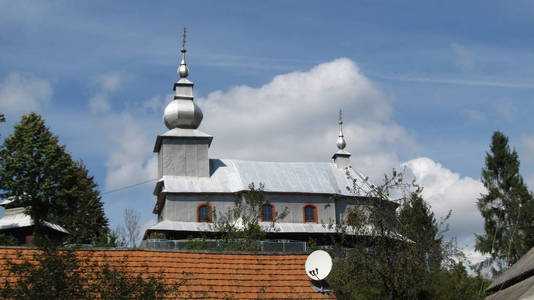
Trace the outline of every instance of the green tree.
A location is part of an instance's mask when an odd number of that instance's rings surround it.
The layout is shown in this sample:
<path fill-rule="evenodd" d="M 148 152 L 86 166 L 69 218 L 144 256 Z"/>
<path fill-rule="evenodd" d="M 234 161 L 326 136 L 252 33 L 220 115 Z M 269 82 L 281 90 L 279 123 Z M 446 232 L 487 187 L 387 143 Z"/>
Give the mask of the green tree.
<path fill-rule="evenodd" d="M 70 241 L 76 243 L 100 243 L 106 240 L 108 232 L 108 221 L 105 216 L 97 187 L 92 178 L 83 164 L 72 160 L 71 156 L 66 151 L 64 145 L 60 145 L 58 137 L 52 134 L 42 118 L 33 112 L 22 117 L 20 122 L 16 125 L 13 133 L 4 140 L 4 146 L 0 151 L 0 197 L 15 199 L 11 206 L 26 207 L 28 213 L 37 225 L 45 220 L 59 224 L 66 228 L 71 234 Z M 40 226 L 36 226 L 36 233 L 40 235 Z"/>
<path fill-rule="evenodd" d="M 277 221 L 284 218 L 288 213 L 287 207 L 281 212 L 276 212 L 274 217 L 267 228 L 263 227 L 260 223 L 260 216 L 263 205 L 268 203 L 264 197 L 264 185 L 260 183 L 258 187 L 251 183 L 248 190 L 243 192 L 236 196 L 233 207 L 223 212 L 214 212 L 213 221 L 211 225 L 213 231 L 218 233 L 218 237 L 221 242 L 221 249 L 226 250 L 256 251 L 260 250 L 260 241 L 266 238 L 268 232 L 272 232 L 276 231 L 275 225 Z"/>
<path fill-rule="evenodd" d="M 97 185 L 85 166 L 82 162 L 73 161 L 71 171 L 73 175 L 66 178 L 65 186 L 69 187 L 69 192 L 64 194 L 60 205 L 52 206 L 51 212 L 49 218 L 50 221 L 63 225 L 72 234 L 67 238 L 67 242 L 77 244 L 86 244 L 91 243 L 100 246 L 106 245 L 108 241 L 107 239 L 109 235 L 108 222 L 104 212 L 103 205 Z"/>
<path fill-rule="evenodd" d="M 440 233 L 437 221 L 429 206 L 422 197 L 419 189 L 415 192 L 411 193 L 409 199 L 402 204 L 398 216 L 400 233 L 414 242 L 418 252 L 419 259 L 431 269 L 439 269 L 441 265 L 442 249 L 441 250 L 443 238 Z"/>
<path fill-rule="evenodd" d="M 451 268 L 447 270 L 443 269 L 439 270 L 434 270 L 430 275 L 428 290 L 428 299 L 445 300 L 465 299 L 480 300 L 484 299 L 486 297 L 485 290 L 491 282 L 483 278 L 479 272 L 474 276 L 470 276 L 462 262 L 458 262 L 453 264 Z"/>
<path fill-rule="evenodd" d="M 489 153 L 486 152 L 485 165 L 482 171 L 482 182 L 487 190 L 487 194 L 482 194 L 478 201 L 478 207 L 484 219 L 484 225 L 485 233 L 481 235 L 476 235 L 476 250 L 491 255 L 492 261 L 504 264 L 504 268 L 514 263 L 534 245 L 534 199 L 523 180 L 519 172 L 520 163 L 517 152 L 509 148 L 508 139 L 503 133 L 497 131 L 493 134 Z M 494 271 L 500 271 L 500 266 Z"/>
<path fill-rule="evenodd" d="M 386 176 L 383 184 L 379 186 L 373 186 L 367 195 L 365 204 L 357 205 L 350 209 L 347 220 L 341 225 L 340 234 L 344 235 L 348 233 L 355 239 L 348 248 L 342 249 L 343 256 L 336 259 L 332 275 L 328 279 L 329 284 L 333 287 L 339 299 L 426 299 L 421 296 L 428 281 L 428 270 L 423 252 L 417 243 L 402 234 L 408 233 L 416 238 L 415 230 L 411 230 L 409 226 L 424 226 L 417 223 L 421 218 L 427 220 L 429 216 L 421 217 L 418 214 L 427 210 L 414 212 L 413 205 L 408 201 L 404 206 L 403 223 L 395 211 L 397 205 L 391 201 L 389 196 L 394 190 L 402 188 L 411 188 L 414 184 L 403 184 L 402 174 L 394 171 L 392 177 Z M 354 182 L 352 191 L 359 186 L 354 178 Z M 424 231 L 433 232 L 432 228 Z M 429 221 L 430 226 L 435 225 Z"/>
<path fill-rule="evenodd" d="M 455 296 L 444 296 L 434 282 L 438 280 L 452 280 L 453 270 L 457 264 L 452 259 L 460 255 L 454 243 L 444 240 L 443 234 L 446 223 L 450 214 L 438 223 L 429 206 L 421 196 L 422 188 L 413 182 L 409 183 L 404 182 L 402 173 L 394 171 L 391 176 L 386 176 L 383 184 L 378 186 L 372 185 L 366 199 L 360 199 L 357 205 L 350 209 L 344 222 L 338 230 L 344 243 L 333 251 L 335 257 L 333 270 L 327 281 L 335 292 L 338 299 L 480 299 L 476 297 L 455 298 Z M 391 194 L 401 195 L 400 208 L 396 210 L 397 205 L 390 198 Z M 463 284 L 471 284 L 472 278 L 466 275 L 461 280 Z M 359 184 L 354 180 L 354 184 L 350 191 L 355 191 Z"/>

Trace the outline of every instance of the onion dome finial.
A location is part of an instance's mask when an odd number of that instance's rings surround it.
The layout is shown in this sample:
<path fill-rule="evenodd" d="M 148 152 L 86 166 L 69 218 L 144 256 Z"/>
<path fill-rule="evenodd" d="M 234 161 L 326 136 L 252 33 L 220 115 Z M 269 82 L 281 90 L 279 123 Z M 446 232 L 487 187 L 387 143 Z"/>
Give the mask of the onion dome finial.
<path fill-rule="evenodd" d="M 185 46 L 186 38 L 186 30 L 184 27 L 181 54 L 182 52 L 182 57 L 178 72 L 180 79 L 174 84 L 173 89 L 175 93 L 174 99 L 166 106 L 163 117 L 165 125 L 171 130 L 176 128 L 187 129 L 197 129 L 202 121 L 203 117 L 202 111 L 194 101 L 193 88 L 194 84 L 187 79 L 188 73 L 188 69 L 185 62 L 185 56 L 186 50 Z"/>

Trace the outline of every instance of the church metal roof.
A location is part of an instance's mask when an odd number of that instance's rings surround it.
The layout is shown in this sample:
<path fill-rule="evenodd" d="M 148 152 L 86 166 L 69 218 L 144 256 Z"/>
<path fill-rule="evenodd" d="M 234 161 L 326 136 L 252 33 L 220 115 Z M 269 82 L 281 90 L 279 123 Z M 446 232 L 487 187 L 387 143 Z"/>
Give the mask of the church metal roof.
<path fill-rule="evenodd" d="M 266 232 L 287 233 L 320 233 L 331 234 L 338 233 L 341 231 L 334 224 L 312 223 L 300 223 L 278 222 L 273 223 L 269 222 L 260 222 L 260 224 Z M 155 224 L 148 228 L 148 230 L 155 231 L 175 231 L 198 232 L 216 232 L 216 230 L 213 223 L 199 222 L 189 222 L 165 220 Z M 366 225 L 359 228 L 348 226 L 345 228 L 345 232 L 350 235 L 367 236 L 376 236 L 376 229 L 371 225 Z M 411 242 L 412 241 L 395 232 L 391 232 L 386 235 L 390 238 Z M 243 225 L 237 224 L 236 227 L 239 228 Z"/>
<path fill-rule="evenodd" d="M 173 193 L 233 193 L 248 190 L 251 183 L 258 185 L 262 183 L 266 192 L 323 194 L 335 194 L 345 196 L 368 196 L 373 186 L 364 176 L 352 168 L 340 169 L 332 163 L 296 162 L 271 162 L 224 159 L 210 159 L 211 177 L 177 176 L 163 176 L 156 186 L 155 195 L 163 188 L 162 192 Z"/>

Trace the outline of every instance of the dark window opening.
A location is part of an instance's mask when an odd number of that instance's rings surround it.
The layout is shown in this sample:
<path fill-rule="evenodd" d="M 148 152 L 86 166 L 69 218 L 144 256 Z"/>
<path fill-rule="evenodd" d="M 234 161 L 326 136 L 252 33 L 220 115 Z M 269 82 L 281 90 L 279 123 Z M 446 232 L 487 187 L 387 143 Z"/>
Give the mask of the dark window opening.
<path fill-rule="evenodd" d="M 304 207 L 304 216 L 305 222 L 317 222 L 317 218 L 316 207 L 315 207 L 311 205 L 308 205 Z"/>
<path fill-rule="evenodd" d="M 261 214 L 262 212 L 262 221 L 273 221 L 274 219 L 273 206 L 270 204 L 264 204 L 262 207 Z"/>
<path fill-rule="evenodd" d="M 209 222 L 211 221 L 210 210 L 209 206 L 207 205 L 200 205 L 198 209 L 198 221 L 201 222 Z"/>

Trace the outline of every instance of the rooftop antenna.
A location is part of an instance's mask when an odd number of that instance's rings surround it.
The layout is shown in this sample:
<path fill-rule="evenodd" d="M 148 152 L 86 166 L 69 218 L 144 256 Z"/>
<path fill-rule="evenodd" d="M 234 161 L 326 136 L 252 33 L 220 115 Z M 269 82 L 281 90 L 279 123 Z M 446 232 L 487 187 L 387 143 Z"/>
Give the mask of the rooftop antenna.
<path fill-rule="evenodd" d="M 314 281 L 317 281 L 321 283 L 321 287 L 317 291 L 321 293 L 329 292 L 332 290 L 328 290 L 323 287 L 323 280 L 328 276 L 331 271 L 332 267 L 332 260 L 330 256 L 326 251 L 322 250 L 316 250 L 309 255 L 306 260 L 305 264 L 305 268 L 307 276 Z"/>

